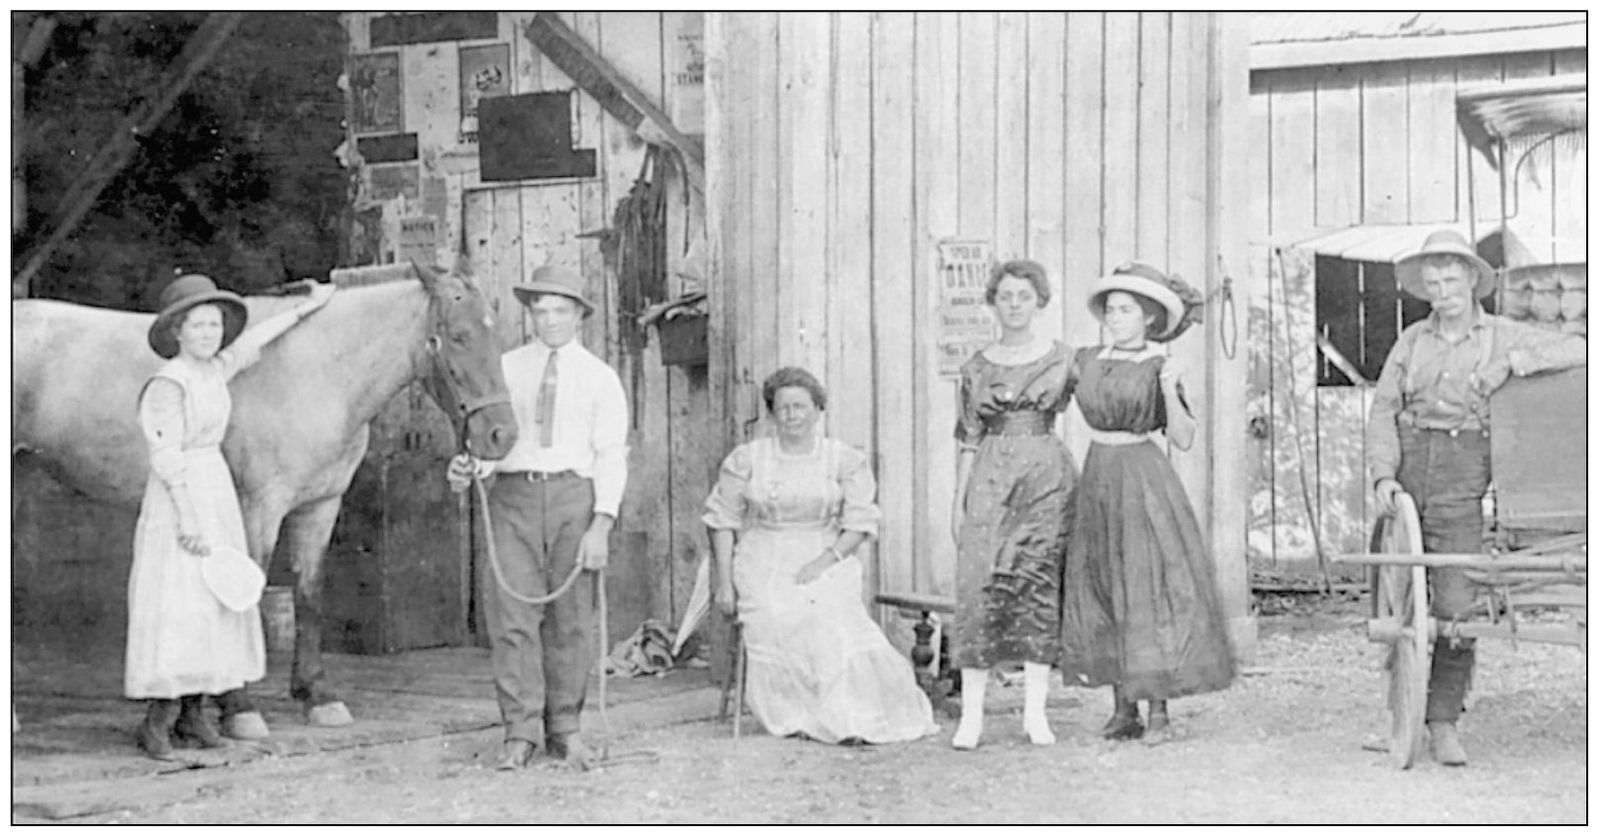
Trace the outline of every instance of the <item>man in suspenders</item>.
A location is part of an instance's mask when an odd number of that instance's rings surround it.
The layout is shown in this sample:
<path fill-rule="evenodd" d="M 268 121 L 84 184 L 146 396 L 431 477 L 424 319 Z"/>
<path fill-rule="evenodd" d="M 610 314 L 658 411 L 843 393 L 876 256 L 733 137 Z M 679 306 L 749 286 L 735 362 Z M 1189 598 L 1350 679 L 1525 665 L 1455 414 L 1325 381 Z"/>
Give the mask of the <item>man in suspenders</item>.
<path fill-rule="evenodd" d="M 1429 236 L 1420 251 L 1396 261 L 1395 274 L 1401 289 L 1432 304 L 1430 316 L 1403 329 L 1384 364 L 1367 422 L 1367 461 L 1379 511 L 1394 514 L 1396 492 L 1407 491 L 1420 509 L 1424 550 L 1430 553 L 1478 553 L 1483 532 L 1482 499 L 1490 484 L 1489 396 L 1510 377 L 1585 365 L 1586 341 L 1580 337 L 1536 327 L 1484 312 L 1478 301 L 1494 290 L 1495 272 L 1458 233 L 1442 230 Z M 1434 645 L 1426 717 L 1435 758 L 1444 765 L 1461 766 L 1468 760 L 1455 730 L 1474 662 L 1473 639 L 1440 639 Z M 1438 618 L 1463 618 L 1475 604 L 1475 588 L 1460 568 L 1431 569 L 1431 613 Z"/>

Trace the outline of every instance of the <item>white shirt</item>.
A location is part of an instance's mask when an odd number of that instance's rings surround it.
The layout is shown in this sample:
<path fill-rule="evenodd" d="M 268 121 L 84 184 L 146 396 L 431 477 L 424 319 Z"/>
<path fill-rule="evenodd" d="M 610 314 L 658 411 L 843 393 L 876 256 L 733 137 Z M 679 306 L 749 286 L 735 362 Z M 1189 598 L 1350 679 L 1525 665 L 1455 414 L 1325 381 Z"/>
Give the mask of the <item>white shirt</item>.
<path fill-rule="evenodd" d="M 503 460 L 481 462 L 480 473 L 529 471 L 558 472 L 569 470 L 593 481 L 594 512 L 617 518 L 626 482 L 629 411 L 623 387 L 616 372 L 575 340 L 553 351 L 539 340 L 503 354 L 502 366 L 518 428 L 518 440 Z M 548 356 L 557 353 L 557 378 L 551 448 L 542 448 L 537 409 L 540 387 Z"/>

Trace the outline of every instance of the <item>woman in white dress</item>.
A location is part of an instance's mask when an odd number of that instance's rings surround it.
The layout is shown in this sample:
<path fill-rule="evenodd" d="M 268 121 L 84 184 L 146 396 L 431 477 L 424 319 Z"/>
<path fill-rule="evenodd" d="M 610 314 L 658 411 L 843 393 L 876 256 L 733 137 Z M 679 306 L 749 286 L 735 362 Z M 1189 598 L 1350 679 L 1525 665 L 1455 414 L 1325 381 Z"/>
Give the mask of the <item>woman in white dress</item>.
<path fill-rule="evenodd" d="M 825 743 L 910 741 L 937 731 L 929 700 L 917 685 L 911 663 L 893 647 L 867 613 L 862 598 L 862 564 L 854 552 L 865 539 L 875 536 L 880 515 L 875 503 L 875 480 L 865 455 L 845 443 L 816 435 L 816 426 L 827 396 L 814 375 L 790 366 L 773 373 L 763 385 L 765 404 L 775 421 L 777 436 L 740 445 L 728 455 L 706 504 L 705 524 L 709 527 L 714 557 L 716 603 L 723 612 L 739 616 L 747 658 L 746 699 L 756 718 L 776 737 L 800 734 Z"/>
<path fill-rule="evenodd" d="M 264 639 L 257 607 L 231 611 L 211 592 L 202 575 L 202 565 L 215 547 L 248 550 L 233 479 L 220 449 L 232 407 L 227 381 L 257 360 L 263 347 L 329 300 L 333 286 L 316 285 L 309 300 L 246 331 L 247 308 L 240 296 L 218 289 L 210 278 L 192 274 L 177 278 L 161 293 L 161 310 L 147 335 L 153 351 L 169 360 L 146 384 L 139 399 L 139 421 L 149 449 L 151 468 L 138 519 L 129 582 L 129 614 L 125 667 L 125 696 L 148 701 L 147 716 L 135 735 L 139 747 L 153 759 L 171 759 L 171 734 L 202 748 L 222 746 L 218 732 L 204 713 L 204 700 L 263 678 L 265 667 Z M 254 719 L 231 721 L 231 735 L 265 737 L 265 727 L 255 711 L 237 715 Z"/>

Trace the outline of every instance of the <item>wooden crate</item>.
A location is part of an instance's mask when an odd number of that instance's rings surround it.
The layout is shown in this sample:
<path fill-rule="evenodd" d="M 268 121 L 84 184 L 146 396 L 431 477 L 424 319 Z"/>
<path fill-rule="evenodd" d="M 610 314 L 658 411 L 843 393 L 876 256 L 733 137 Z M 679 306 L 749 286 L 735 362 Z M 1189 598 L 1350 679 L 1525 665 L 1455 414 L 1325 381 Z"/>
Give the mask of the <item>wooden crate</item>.
<path fill-rule="evenodd" d="M 1584 532 L 1586 523 L 1586 440 L 1586 368 L 1580 368 L 1510 380 L 1491 397 L 1492 472 L 1498 527 L 1509 531 Z"/>

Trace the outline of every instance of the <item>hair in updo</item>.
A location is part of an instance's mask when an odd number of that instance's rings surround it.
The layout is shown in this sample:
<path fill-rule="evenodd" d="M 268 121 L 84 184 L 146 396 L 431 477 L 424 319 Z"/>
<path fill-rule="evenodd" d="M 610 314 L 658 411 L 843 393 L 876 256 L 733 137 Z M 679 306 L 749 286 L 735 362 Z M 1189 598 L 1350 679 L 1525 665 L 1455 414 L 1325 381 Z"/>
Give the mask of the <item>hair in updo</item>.
<path fill-rule="evenodd" d="M 1127 289 L 1113 289 L 1099 294 L 1096 302 L 1100 311 L 1104 310 L 1111 294 L 1117 292 L 1126 293 L 1139 305 L 1145 317 L 1146 326 L 1145 330 L 1146 338 L 1157 339 L 1167 334 L 1172 327 L 1169 314 L 1163 305 L 1149 296 Z"/>
<path fill-rule="evenodd" d="M 817 410 L 825 410 L 827 399 L 826 391 L 816 377 L 808 371 L 800 367 L 788 366 L 774 371 L 763 383 L 762 392 L 766 410 L 773 413 L 775 395 L 781 389 L 789 387 L 797 387 L 805 389 L 810 395 L 811 399 Z"/>
<path fill-rule="evenodd" d="M 988 279 L 985 291 L 985 302 L 989 305 L 994 305 L 997 294 L 997 290 L 1004 277 L 1011 276 L 1029 281 L 1032 285 L 1037 296 L 1039 308 L 1045 308 L 1050 301 L 1051 291 L 1045 268 L 1034 260 L 1013 260 L 1007 262 L 995 264 Z"/>

